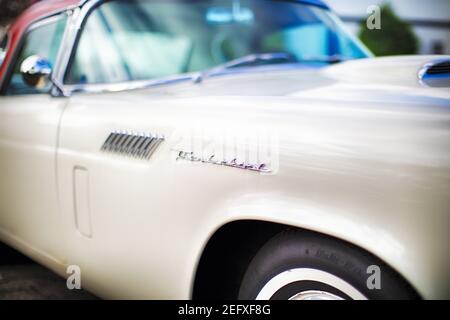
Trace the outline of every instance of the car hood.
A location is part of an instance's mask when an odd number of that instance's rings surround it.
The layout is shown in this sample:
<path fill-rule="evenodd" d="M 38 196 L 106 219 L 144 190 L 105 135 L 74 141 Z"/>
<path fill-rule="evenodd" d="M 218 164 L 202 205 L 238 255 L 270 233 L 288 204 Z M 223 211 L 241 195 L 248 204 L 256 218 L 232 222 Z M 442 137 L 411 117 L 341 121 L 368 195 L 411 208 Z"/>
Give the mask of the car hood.
<path fill-rule="evenodd" d="M 402 103 L 426 103 L 449 104 L 450 92 L 447 88 L 432 88 L 421 83 L 418 76 L 419 72 L 424 65 L 437 59 L 450 59 L 450 56 L 403 56 L 399 57 L 375 58 L 353 60 L 326 67 L 317 68 L 305 67 L 268 67 L 254 68 L 247 72 L 238 71 L 223 75 L 206 78 L 201 83 L 187 82 L 150 88 L 139 91 L 145 94 L 153 93 L 153 97 L 159 93 L 167 97 L 202 97 L 206 96 L 239 97 L 289 97 L 301 99 L 327 100 L 338 101 L 352 101 Z"/>

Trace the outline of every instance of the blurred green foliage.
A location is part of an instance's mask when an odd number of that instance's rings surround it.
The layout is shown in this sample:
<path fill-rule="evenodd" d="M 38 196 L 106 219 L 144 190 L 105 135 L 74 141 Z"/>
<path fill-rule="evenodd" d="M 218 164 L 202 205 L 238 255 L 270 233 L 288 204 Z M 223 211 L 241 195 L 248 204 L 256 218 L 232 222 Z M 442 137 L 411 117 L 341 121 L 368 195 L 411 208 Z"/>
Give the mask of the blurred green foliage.
<path fill-rule="evenodd" d="M 390 6 L 386 4 L 381 7 L 381 29 L 375 29 L 371 30 L 367 28 L 366 21 L 361 22 L 359 37 L 370 50 L 377 56 L 416 54 L 419 48 L 419 41 L 410 24 L 398 17 Z"/>

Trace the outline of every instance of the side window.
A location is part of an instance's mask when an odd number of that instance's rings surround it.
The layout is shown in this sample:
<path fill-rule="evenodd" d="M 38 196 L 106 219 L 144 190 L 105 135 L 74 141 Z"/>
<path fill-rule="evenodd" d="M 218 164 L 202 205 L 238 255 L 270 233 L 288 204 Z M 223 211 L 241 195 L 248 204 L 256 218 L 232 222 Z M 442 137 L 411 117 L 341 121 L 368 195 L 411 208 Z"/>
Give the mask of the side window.
<path fill-rule="evenodd" d="M 15 63 L 12 76 L 6 90 L 6 95 L 32 94 L 39 93 L 47 93 L 50 89 L 50 84 L 46 87 L 37 89 L 29 86 L 23 81 L 20 71 L 20 66 L 25 59 L 33 55 L 37 55 L 48 60 L 52 66 L 54 66 L 64 32 L 66 23 L 66 16 L 65 14 L 55 19 L 52 19 L 48 22 L 31 29 L 25 36 L 25 40 L 22 45 L 20 52 Z"/>
<path fill-rule="evenodd" d="M 104 3 L 98 7 L 89 15 L 81 33 L 72 63 L 64 80 L 64 84 L 100 84 L 152 79 L 185 72 L 192 52 L 193 45 L 191 39 L 180 31 L 172 32 L 166 26 L 164 16 L 171 7 L 173 12 L 184 10 L 187 15 L 190 11 L 176 8 L 172 5 L 167 6 L 166 1 L 162 1 L 162 5 L 151 1 L 112 1 Z M 181 22 L 178 26 L 184 26 Z"/>
<path fill-rule="evenodd" d="M 118 17 L 116 24 L 121 27 L 120 18 L 124 13 L 114 11 L 117 3 L 105 3 L 93 11 L 89 16 L 81 34 L 75 53 L 73 63 L 65 79 L 64 83 L 71 84 L 103 83 L 126 81 L 130 79 L 126 65 L 113 38 L 117 31 L 115 25 L 113 29 L 108 22 L 111 14 Z M 108 10 L 112 6 L 112 11 Z"/>

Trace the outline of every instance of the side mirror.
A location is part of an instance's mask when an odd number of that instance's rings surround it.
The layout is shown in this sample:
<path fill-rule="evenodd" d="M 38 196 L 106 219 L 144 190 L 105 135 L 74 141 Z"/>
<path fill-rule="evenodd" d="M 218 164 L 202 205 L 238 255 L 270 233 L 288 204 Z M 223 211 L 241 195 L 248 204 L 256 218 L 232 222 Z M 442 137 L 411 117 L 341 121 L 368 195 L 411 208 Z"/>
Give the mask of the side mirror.
<path fill-rule="evenodd" d="M 50 81 L 50 77 L 52 70 L 50 62 L 46 59 L 36 55 L 32 55 L 23 61 L 20 67 L 20 71 L 22 75 L 23 81 L 28 85 L 34 88 L 41 89 L 46 87 Z"/>

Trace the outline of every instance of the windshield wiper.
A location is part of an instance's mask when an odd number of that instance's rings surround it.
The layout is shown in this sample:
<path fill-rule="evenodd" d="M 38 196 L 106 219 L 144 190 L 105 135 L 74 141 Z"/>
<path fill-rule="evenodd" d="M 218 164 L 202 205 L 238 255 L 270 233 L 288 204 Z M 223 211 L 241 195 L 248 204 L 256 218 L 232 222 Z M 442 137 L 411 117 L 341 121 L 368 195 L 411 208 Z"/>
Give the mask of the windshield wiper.
<path fill-rule="evenodd" d="M 224 71 L 235 68 L 249 66 L 261 63 L 280 63 L 295 62 L 297 61 L 291 54 L 280 52 L 276 53 L 251 54 L 237 59 L 235 59 L 221 65 L 199 72 L 194 78 L 194 82 L 198 83 L 211 76 L 223 73 Z"/>

